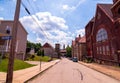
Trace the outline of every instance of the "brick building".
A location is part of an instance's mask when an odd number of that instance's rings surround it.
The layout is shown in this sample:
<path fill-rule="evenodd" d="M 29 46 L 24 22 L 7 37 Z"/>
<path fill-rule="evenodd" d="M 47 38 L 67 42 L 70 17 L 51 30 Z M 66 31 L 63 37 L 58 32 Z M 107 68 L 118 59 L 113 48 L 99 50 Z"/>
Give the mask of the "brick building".
<path fill-rule="evenodd" d="M 0 53 L 9 53 L 10 51 L 10 46 L 12 42 L 11 42 L 12 35 L 13 21 L 0 20 Z M 15 53 L 16 51 L 15 56 L 15 57 L 19 59 L 24 60 L 26 51 L 27 36 L 27 34 L 28 34 L 20 22 L 18 22 L 18 28 L 17 33 L 16 46 Z M 6 37 L 9 37 L 7 36 L 11 36 L 9 39 L 6 39 Z"/>
<path fill-rule="evenodd" d="M 93 58 L 92 54 L 93 56 L 93 54 L 92 50 L 93 52 L 93 43 L 92 45 L 93 41 L 92 36 L 92 31 L 95 18 L 93 17 L 90 21 L 86 26 L 85 28 L 86 38 L 86 43 L 87 57 L 89 58 Z"/>
<path fill-rule="evenodd" d="M 120 64 L 120 36 L 119 38 L 120 34 L 120 0 L 113 0 L 113 4 L 97 4 L 96 14 L 94 20 L 92 20 L 87 24 L 86 29 L 87 48 L 87 52 L 88 56 L 91 55 L 94 59 L 96 61 L 102 63 L 108 63 L 112 64 L 117 63 L 118 65 L 118 63 Z"/>
<path fill-rule="evenodd" d="M 80 60 L 83 60 L 83 56 L 84 58 L 86 54 L 86 40 L 85 36 L 81 37 L 79 34 L 79 37 L 76 37 L 75 40 L 72 41 L 72 57 L 77 57 L 79 61 Z"/>

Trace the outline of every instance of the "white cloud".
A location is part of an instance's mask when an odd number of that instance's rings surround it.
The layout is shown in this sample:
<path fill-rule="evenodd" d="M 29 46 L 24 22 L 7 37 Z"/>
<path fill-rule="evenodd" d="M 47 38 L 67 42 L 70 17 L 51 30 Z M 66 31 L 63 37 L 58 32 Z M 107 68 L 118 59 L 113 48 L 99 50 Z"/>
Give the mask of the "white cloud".
<path fill-rule="evenodd" d="M 87 0 L 79 0 L 79 1 L 76 5 L 72 6 L 70 6 L 66 4 L 62 5 L 62 9 L 66 11 L 66 10 L 70 10 L 73 11 L 78 8 L 81 4 L 85 2 Z"/>
<path fill-rule="evenodd" d="M 3 20 L 5 18 L 1 17 L 0 16 L 0 20 Z"/>
<path fill-rule="evenodd" d="M 68 26 L 64 24 L 67 22 L 62 18 L 56 16 L 52 16 L 51 13 L 47 12 L 39 12 L 41 13 L 37 13 L 36 16 L 38 16 L 39 20 L 41 24 L 44 29 L 45 30 L 49 30 L 54 28 L 54 29 L 58 28 L 56 29 L 67 30 L 68 28 Z"/>
<path fill-rule="evenodd" d="M 63 5 L 62 8 L 64 10 L 71 10 L 75 9 L 75 7 L 71 7 L 67 5 Z"/>
<path fill-rule="evenodd" d="M 62 18 L 61 17 L 53 16 L 51 13 L 47 12 L 40 12 L 38 13 L 37 13 L 31 17 L 29 16 L 25 16 L 21 18 L 20 19 L 21 22 L 28 32 L 29 33 L 31 34 L 31 32 L 35 34 L 36 34 L 36 42 L 41 42 L 43 44 L 46 42 L 48 42 L 52 44 L 53 45 L 58 42 L 62 44 L 67 44 L 71 42 L 72 38 L 73 37 L 69 34 L 71 34 L 70 32 L 66 32 L 67 29 L 68 31 L 68 26 L 66 25 L 66 21 Z M 39 24 L 38 26 L 38 24 L 37 25 L 35 21 L 34 22 L 32 18 L 33 16 L 35 20 L 36 19 L 37 23 L 40 23 Z M 35 17 L 36 16 L 38 17 Z"/>
<path fill-rule="evenodd" d="M 76 30 L 77 36 L 79 35 L 84 36 L 85 34 L 85 29 L 84 28 L 82 29 Z"/>

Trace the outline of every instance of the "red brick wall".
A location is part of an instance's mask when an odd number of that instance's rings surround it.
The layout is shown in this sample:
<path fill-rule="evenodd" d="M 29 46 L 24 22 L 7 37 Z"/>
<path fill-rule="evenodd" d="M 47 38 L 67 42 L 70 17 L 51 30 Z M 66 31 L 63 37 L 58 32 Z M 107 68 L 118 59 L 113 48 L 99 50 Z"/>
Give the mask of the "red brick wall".
<path fill-rule="evenodd" d="M 116 37 L 114 32 L 115 30 L 113 21 L 106 15 L 108 14 L 105 14 L 98 6 L 97 8 L 95 20 L 94 28 L 93 32 L 94 30 L 93 35 L 93 46 L 94 46 L 93 50 L 94 54 L 94 58 L 99 59 L 111 61 L 116 61 L 116 57 L 117 55 L 115 53 L 117 49 L 116 48 L 117 45 L 115 39 L 116 41 Z M 96 35 L 98 31 L 100 28 L 104 28 L 107 32 L 108 36 L 108 40 L 106 42 L 102 43 L 102 45 L 106 46 L 104 45 L 109 45 L 110 53 L 109 55 L 102 55 L 104 54 L 98 55 L 97 52 L 97 48 L 95 48 L 99 45 L 100 47 L 100 44 L 98 43 L 96 43 Z M 100 15 L 100 17 L 98 17 L 98 12 Z M 102 49 L 103 51 L 103 48 Z"/>
<path fill-rule="evenodd" d="M 85 28 L 86 38 L 86 45 L 87 55 L 86 53 L 87 57 L 92 57 L 93 56 L 92 51 L 93 48 L 92 43 L 92 35 L 93 23 L 95 22 L 91 21 L 90 21 Z"/>

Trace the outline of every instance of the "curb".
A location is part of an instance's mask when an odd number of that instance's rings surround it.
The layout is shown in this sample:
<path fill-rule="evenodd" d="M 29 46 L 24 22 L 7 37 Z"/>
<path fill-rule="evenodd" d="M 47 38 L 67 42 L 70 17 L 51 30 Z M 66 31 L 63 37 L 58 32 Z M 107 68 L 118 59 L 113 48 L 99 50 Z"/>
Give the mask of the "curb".
<path fill-rule="evenodd" d="M 24 82 L 25 83 L 26 83 L 31 80 L 35 78 L 36 77 L 41 74 L 41 75 L 46 71 L 52 67 L 60 62 L 59 60 L 58 62 L 57 62 L 54 64 L 50 66 L 44 70 L 32 77 Z"/>
<path fill-rule="evenodd" d="M 108 76 L 117 80 L 120 81 L 120 79 L 117 78 L 113 76 L 103 72 L 98 70 L 98 69 L 85 65 L 84 63 L 78 62 L 78 63 L 87 67 L 96 71 Z"/>

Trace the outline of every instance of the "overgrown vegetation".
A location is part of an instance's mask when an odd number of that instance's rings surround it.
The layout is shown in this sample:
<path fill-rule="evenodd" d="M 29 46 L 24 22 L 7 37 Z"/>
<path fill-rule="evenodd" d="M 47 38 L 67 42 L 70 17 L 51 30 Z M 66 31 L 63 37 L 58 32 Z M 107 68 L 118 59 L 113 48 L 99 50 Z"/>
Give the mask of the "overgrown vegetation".
<path fill-rule="evenodd" d="M 86 57 L 84 61 L 84 62 L 91 63 L 93 62 L 93 59 L 88 57 Z"/>
<path fill-rule="evenodd" d="M 14 71 L 27 68 L 34 66 L 35 65 L 29 64 L 21 60 L 15 59 L 14 62 Z M 0 72 L 7 72 L 8 64 L 8 59 L 3 59 L 1 63 L 0 64 Z"/>
<path fill-rule="evenodd" d="M 39 50 L 37 53 L 38 56 L 44 56 L 44 50 Z"/>
<path fill-rule="evenodd" d="M 38 52 L 41 47 L 41 43 L 33 43 L 29 41 L 27 41 L 27 46 L 26 53 L 30 52 L 31 49 L 34 48 L 36 54 Z"/>
<path fill-rule="evenodd" d="M 40 61 L 40 60 L 44 62 L 47 62 L 51 60 L 51 57 L 47 56 L 42 56 L 32 55 L 28 55 L 30 56 L 26 59 L 29 61 Z"/>

